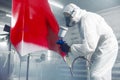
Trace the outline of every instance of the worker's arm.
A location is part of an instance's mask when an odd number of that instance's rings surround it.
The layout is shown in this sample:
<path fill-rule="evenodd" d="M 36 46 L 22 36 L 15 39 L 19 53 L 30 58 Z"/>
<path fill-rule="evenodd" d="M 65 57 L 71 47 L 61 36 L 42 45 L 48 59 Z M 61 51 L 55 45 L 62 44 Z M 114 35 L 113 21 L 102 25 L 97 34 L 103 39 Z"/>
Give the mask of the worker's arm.
<path fill-rule="evenodd" d="M 83 33 L 84 37 L 82 41 L 82 44 L 73 44 L 70 49 L 70 51 L 74 54 L 79 54 L 81 56 L 85 56 L 90 53 L 93 53 L 95 50 L 97 46 L 97 44 L 99 40 L 99 31 L 96 30 L 98 30 L 97 27 L 97 26 L 99 22 L 98 23 L 95 17 L 91 18 L 91 16 L 89 17 L 87 17 L 80 21 L 83 21 L 81 22 L 81 26 L 83 30 Z"/>

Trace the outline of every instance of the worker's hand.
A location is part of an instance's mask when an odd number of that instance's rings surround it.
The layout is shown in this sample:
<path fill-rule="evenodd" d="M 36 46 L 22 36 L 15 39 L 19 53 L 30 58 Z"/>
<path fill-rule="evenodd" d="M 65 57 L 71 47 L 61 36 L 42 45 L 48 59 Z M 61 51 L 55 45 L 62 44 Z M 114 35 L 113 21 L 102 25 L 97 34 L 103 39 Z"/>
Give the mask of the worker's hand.
<path fill-rule="evenodd" d="M 61 45 L 60 44 L 60 48 L 63 52 L 68 53 L 70 48 L 70 46 L 66 43 L 65 43 Z"/>

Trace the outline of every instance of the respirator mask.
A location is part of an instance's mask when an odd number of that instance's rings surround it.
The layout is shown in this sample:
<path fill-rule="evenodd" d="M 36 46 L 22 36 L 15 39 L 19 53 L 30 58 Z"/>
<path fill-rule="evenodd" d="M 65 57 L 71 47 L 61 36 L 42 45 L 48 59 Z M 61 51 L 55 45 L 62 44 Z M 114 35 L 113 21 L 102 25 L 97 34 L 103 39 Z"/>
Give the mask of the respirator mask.
<path fill-rule="evenodd" d="M 71 27 L 75 25 L 76 21 L 75 23 L 75 20 L 73 20 L 73 16 L 69 14 L 69 16 L 64 15 L 66 24 L 67 27 Z"/>

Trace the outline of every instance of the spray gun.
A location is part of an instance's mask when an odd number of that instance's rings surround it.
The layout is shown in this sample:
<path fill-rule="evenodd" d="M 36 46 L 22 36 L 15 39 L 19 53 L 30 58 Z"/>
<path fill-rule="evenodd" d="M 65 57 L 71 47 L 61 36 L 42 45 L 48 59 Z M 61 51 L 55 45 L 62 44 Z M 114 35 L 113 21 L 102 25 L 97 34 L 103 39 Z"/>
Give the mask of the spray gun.
<path fill-rule="evenodd" d="M 63 45 L 68 43 L 65 43 L 65 41 L 63 39 L 65 36 L 68 30 L 68 28 L 63 26 L 61 26 L 60 29 L 58 36 L 59 36 L 59 39 L 56 43 L 62 46 Z M 66 52 L 65 54 L 67 54 Z"/>
<path fill-rule="evenodd" d="M 66 43 L 65 42 L 63 39 L 65 36 L 68 30 L 68 28 L 63 26 L 61 26 L 60 29 L 58 36 L 59 36 L 59 39 L 56 43 L 60 45 L 61 46 L 65 44 L 68 44 Z M 65 56 L 69 53 L 65 52 L 64 52 Z M 63 57 L 63 56 L 62 55 L 62 57 Z"/>
<path fill-rule="evenodd" d="M 68 28 L 63 26 L 61 26 L 60 29 L 58 36 L 59 36 L 59 39 L 56 43 L 62 46 L 62 45 L 67 44 L 63 39 L 65 36 L 68 30 Z M 73 77 L 72 66 L 72 62 L 69 57 L 67 52 L 62 52 L 59 54 L 61 54 L 65 62 L 66 62 L 70 69 L 71 74 Z"/>

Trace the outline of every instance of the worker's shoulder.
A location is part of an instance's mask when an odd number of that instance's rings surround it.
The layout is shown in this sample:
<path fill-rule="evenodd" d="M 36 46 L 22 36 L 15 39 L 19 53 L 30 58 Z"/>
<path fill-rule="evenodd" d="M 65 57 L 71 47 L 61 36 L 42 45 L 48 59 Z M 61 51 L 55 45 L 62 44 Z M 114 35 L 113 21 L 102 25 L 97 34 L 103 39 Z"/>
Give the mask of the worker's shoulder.
<path fill-rule="evenodd" d="M 86 18 L 102 18 L 102 16 L 100 14 L 92 12 L 87 12 L 86 14 Z"/>
<path fill-rule="evenodd" d="M 85 21 L 90 20 L 102 20 L 104 18 L 102 16 L 96 13 L 90 12 L 86 12 L 86 14 L 81 18 Z"/>

